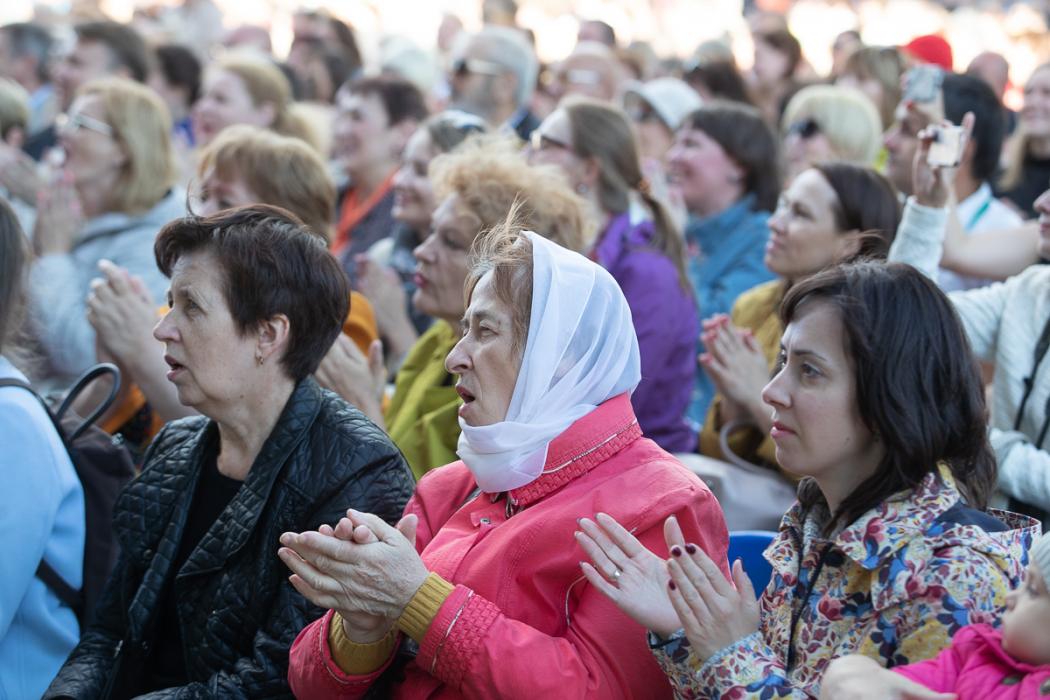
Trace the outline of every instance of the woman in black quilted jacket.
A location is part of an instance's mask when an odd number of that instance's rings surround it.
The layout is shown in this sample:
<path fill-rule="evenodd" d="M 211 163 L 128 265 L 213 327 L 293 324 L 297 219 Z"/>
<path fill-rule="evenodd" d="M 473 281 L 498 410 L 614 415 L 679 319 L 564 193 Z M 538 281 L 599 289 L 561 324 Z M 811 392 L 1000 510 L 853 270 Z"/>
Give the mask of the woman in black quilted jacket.
<path fill-rule="evenodd" d="M 165 361 L 181 402 L 204 415 L 169 423 L 159 434 L 147 454 L 142 475 L 125 490 L 116 506 L 115 525 L 123 552 L 91 623 L 46 693 L 47 698 L 126 698 L 277 697 L 290 695 L 286 679 L 289 647 L 300 629 L 323 613 L 291 587 L 276 553 L 281 532 L 316 529 L 338 521 L 349 507 L 379 513 L 390 522 L 397 521 L 412 491 L 413 479 L 397 448 L 358 411 L 332 393 L 321 390 L 310 376 L 339 332 L 347 313 L 348 282 L 322 240 L 308 231 L 294 215 L 272 206 L 252 205 L 201 218 L 189 217 L 172 221 L 159 234 L 155 247 L 158 266 L 171 281 L 166 314 L 153 333 L 165 346 Z"/>

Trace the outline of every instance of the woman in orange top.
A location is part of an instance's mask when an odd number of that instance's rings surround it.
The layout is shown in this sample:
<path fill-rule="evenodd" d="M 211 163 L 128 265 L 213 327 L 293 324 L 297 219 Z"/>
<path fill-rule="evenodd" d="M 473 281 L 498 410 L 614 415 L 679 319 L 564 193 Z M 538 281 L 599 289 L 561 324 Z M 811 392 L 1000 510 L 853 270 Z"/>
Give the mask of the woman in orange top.
<path fill-rule="evenodd" d="M 336 192 L 322 160 L 306 142 L 252 126 L 240 125 L 227 128 L 203 151 L 198 169 L 199 189 L 195 211 L 202 216 L 243 204 L 264 202 L 285 208 L 299 217 L 314 232 L 327 238 Z M 94 281 L 88 300 L 88 316 L 97 333 L 99 359 L 118 363 L 126 379 L 123 399 L 105 416 L 104 427 L 111 432 L 121 432 L 132 445 L 144 445 L 163 423 L 193 412 L 180 403 L 165 375 L 167 370 L 159 344 L 151 335 L 157 319 L 157 304 L 147 296 L 139 283 L 125 271 L 104 261 L 100 266 L 103 277 Z M 352 293 L 344 332 L 364 352 L 377 336 L 374 316 L 367 300 L 358 293 Z"/>

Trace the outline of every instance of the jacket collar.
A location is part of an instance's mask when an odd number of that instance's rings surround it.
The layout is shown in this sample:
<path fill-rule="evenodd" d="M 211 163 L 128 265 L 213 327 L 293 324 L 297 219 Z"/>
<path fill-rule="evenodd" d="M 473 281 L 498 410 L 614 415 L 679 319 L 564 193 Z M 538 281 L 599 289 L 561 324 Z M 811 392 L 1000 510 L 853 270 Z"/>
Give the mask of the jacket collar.
<path fill-rule="evenodd" d="M 725 233 L 739 227 L 744 220 L 753 213 L 756 200 L 755 194 L 748 194 L 726 209 L 718 213 L 705 217 L 691 217 L 686 227 L 686 236 L 696 240 L 708 255 L 726 238 Z"/>
<path fill-rule="evenodd" d="M 524 486 L 509 492 L 509 508 L 521 509 L 534 503 L 586 473 L 643 435 L 633 411 L 628 393 L 624 393 L 606 401 L 591 412 L 579 419 L 550 443 L 543 473 L 535 480 Z"/>
<path fill-rule="evenodd" d="M 320 410 L 322 397 L 320 388 L 312 377 L 301 380 L 293 391 L 277 422 L 253 463 L 245 482 L 202 539 L 200 545 L 221 533 L 223 539 L 215 546 L 197 546 L 187 560 L 182 572 L 186 574 L 204 573 L 218 569 L 247 542 L 263 512 L 267 499 L 290 455 L 308 433 Z M 201 453 L 195 450 L 197 459 L 193 470 L 199 480 Z"/>
<path fill-rule="evenodd" d="M 822 502 L 805 512 L 797 501 L 784 517 L 779 535 L 770 547 L 768 559 L 777 573 L 789 575 L 793 581 L 804 566 L 812 566 L 817 551 L 838 550 L 855 566 L 872 573 L 871 598 L 876 609 L 884 609 L 911 595 L 905 586 L 914 573 L 912 562 L 922 562 L 934 557 L 937 549 L 952 546 L 968 547 L 996 561 L 1005 574 L 1012 578 L 1018 561 L 1023 566 L 1027 561 L 1026 552 L 1038 524 L 1032 518 L 994 512 L 1011 530 L 990 534 L 976 526 L 938 522 L 939 517 L 960 501 L 961 496 L 949 468 L 941 463 L 936 473 L 929 474 L 913 489 L 900 492 L 888 498 L 841 531 L 830 542 L 818 534 L 829 516 L 826 505 Z"/>

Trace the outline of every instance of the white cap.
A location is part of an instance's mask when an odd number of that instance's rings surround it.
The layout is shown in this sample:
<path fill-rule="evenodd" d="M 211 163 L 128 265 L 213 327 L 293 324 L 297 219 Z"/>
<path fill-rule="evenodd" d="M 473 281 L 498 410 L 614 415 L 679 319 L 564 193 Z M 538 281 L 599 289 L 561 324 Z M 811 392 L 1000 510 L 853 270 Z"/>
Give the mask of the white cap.
<path fill-rule="evenodd" d="M 674 131 L 679 127 L 686 116 L 700 108 L 703 103 L 699 95 L 683 81 L 672 77 L 662 77 L 643 83 L 635 83 L 626 89 L 624 97 L 625 105 L 629 105 L 629 101 L 632 97 L 641 99 L 652 108 L 668 128 Z"/>

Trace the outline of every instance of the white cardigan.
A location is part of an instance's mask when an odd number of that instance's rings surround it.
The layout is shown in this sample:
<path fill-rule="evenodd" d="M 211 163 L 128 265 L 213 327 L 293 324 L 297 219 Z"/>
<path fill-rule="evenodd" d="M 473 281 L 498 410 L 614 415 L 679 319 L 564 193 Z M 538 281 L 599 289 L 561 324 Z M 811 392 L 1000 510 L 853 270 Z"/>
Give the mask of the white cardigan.
<path fill-rule="evenodd" d="M 1013 428 L 1024 391 L 1024 382 L 1034 367 L 1034 350 L 1045 323 L 1050 316 L 1050 265 L 1034 265 L 1018 275 L 984 288 L 951 292 L 949 296 L 961 319 L 974 352 L 979 358 L 994 365 L 989 437 L 998 462 L 998 486 L 1000 490 L 1025 502 L 1050 510 L 1050 452 L 1046 451 L 1047 440 L 1041 445 L 1034 444 L 1046 418 L 1047 401 L 1050 396 L 1050 355 L 1041 364 L 1018 431 Z M 898 235 L 890 249 L 889 261 L 910 264 L 936 280 L 947 216 L 946 210 L 925 207 L 908 198 Z"/>

